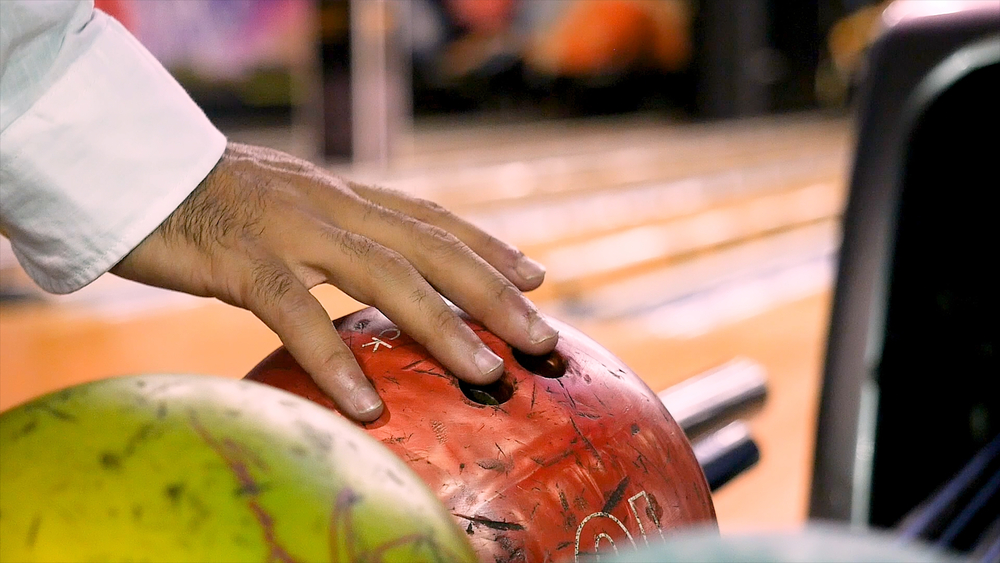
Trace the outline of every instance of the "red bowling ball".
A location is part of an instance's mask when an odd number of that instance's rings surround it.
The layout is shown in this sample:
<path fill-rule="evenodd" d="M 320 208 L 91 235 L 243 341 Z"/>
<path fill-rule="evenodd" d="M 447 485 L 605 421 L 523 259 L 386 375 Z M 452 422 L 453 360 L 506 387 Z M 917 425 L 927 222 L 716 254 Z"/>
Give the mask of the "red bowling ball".
<path fill-rule="evenodd" d="M 482 561 L 517 562 L 574 561 L 598 552 L 605 554 L 647 545 L 662 538 L 671 529 L 692 525 L 714 525 L 715 514 L 707 482 L 683 432 L 652 391 L 618 359 L 579 331 L 552 320 L 561 336 L 554 353 L 540 357 L 522 355 L 477 323 L 466 320 L 484 342 L 505 360 L 506 374 L 493 385 L 478 387 L 462 383 L 376 309 L 368 308 L 335 321 L 335 326 L 386 403 L 381 418 L 363 426 L 409 464 L 431 488 L 467 534 Z M 256 366 L 246 377 L 299 394 L 330 408 L 336 408 L 283 347 Z"/>

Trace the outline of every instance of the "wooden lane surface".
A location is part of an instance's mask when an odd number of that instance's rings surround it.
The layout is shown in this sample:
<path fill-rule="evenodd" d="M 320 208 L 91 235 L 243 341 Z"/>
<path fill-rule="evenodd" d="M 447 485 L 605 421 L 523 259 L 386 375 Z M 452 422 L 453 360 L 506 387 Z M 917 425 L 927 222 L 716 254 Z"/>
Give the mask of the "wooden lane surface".
<path fill-rule="evenodd" d="M 538 248 L 527 247 L 526 252 L 548 266 L 552 271 L 546 291 L 552 293 L 554 297 L 587 293 L 612 281 L 633 276 L 656 269 L 683 263 L 693 257 L 740 245 L 756 239 L 768 238 L 791 229 L 799 229 L 836 218 L 841 210 L 843 189 L 833 184 L 815 184 L 772 195 L 767 195 L 749 200 L 719 205 L 700 213 L 663 223 L 649 223 L 576 243 Z"/>
<path fill-rule="evenodd" d="M 849 133 L 842 120 L 812 116 L 808 118 L 792 116 L 724 123 L 679 126 L 641 122 L 633 127 L 576 125 L 569 129 L 556 125 L 532 125 L 519 135 L 506 128 L 475 130 L 480 139 L 435 152 L 435 137 L 417 136 L 415 141 L 419 146 L 416 164 L 404 158 L 391 169 L 368 172 L 359 167 L 341 170 L 359 180 L 383 183 L 447 205 L 450 209 L 463 214 L 547 197 L 574 196 L 594 190 L 695 177 L 725 171 L 738 170 L 767 162 L 789 162 L 842 155 Z M 554 127 L 559 134 L 552 136 L 549 129 Z"/>
<path fill-rule="evenodd" d="M 153 288 L 134 298 L 132 306 L 103 297 L 128 291 L 132 283 L 114 278 L 103 278 L 97 282 L 105 286 L 91 290 L 100 297 L 90 300 L 51 303 L 29 303 L 0 307 L 0 411 L 38 395 L 74 384 L 103 378 L 144 373 L 191 373 L 240 378 L 281 343 L 278 338 L 250 313 L 213 300 L 181 296 Z M 353 312 L 362 306 L 332 287 L 320 287 L 313 290 L 333 317 Z"/>
<path fill-rule="evenodd" d="M 521 161 L 551 162 L 562 157 L 597 155 L 601 165 L 633 164 L 638 162 L 630 157 L 619 163 L 614 162 L 619 151 L 637 148 L 656 152 L 657 158 L 668 158 L 666 169 L 673 174 L 689 174 L 692 169 L 676 166 L 690 162 L 691 155 L 697 155 L 697 162 L 713 162 L 732 154 L 754 154 L 776 149 L 785 150 L 792 146 L 808 150 L 811 145 L 835 143 L 846 134 L 841 117 L 807 113 L 680 125 L 670 120 L 646 114 L 585 120 L 553 120 L 518 124 L 502 123 L 492 126 L 470 122 L 466 124 L 450 119 L 436 126 L 422 126 L 414 133 L 410 143 L 395 160 L 393 167 L 407 177 L 416 178 L 424 172 L 444 172 Z"/>
<path fill-rule="evenodd" d="M 424 132 L 417 135 L 415 150 L 392 170 L 375 173 L 362 168 L 342 170 L 347 177 L 375 180 L 436 200 L 549 264 L 549 281 L 532 295 L 544 311 L 581 328 L 627 363 L 657 391 L 738 355 L 763 363 L 770 377 L 770 401 L 751 423 L 764 456 L 759 466 L 721 490 L 716 499 L 722 529 L 795 526 L 804 520 L 820 362 L 827 323 L 829 270 L 837 245 L 836 221 L 842 201 L 848 131 L 844 122 L 823 117 L 796 117 L 680 127 L 645 120 Z M 74 296 L 39 303 L 0 307 L 0 410 L 36 395 L 87 380 L 135 373 L 184 372 L 240 377 L 278 345 L 278 339 L 250 314 L 216 302 L 142 288 L 109 276 Z M 333 318 L 361 307 L 335 289 L 323 287 L 314 290 Z M 631 240 L 646 253 L 628 262 L 616 241 Z"/>

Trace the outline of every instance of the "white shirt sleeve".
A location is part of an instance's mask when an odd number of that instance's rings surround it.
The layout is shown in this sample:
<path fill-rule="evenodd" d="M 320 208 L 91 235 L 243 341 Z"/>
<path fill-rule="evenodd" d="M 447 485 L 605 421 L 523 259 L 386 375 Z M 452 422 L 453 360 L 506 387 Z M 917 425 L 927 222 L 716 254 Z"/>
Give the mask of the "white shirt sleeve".
<path fill-rule="evenodd" d="M 93 1 L 4 0 L 0 2 L 0 229 L 10 238 L 15 255 L 28 274 L 45 290 L 62 294 L 79 289 L 110 269 L 160 224 L 210 172 L 225 150 L 226 140 L 170 74 L 118 22 L 93 7 Z"/>

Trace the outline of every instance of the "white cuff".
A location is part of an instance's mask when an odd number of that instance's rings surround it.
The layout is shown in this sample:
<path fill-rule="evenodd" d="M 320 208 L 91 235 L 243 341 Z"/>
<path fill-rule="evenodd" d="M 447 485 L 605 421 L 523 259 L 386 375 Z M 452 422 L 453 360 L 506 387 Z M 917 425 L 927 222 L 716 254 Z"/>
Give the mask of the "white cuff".
<path fill-rule="evenodd" d="M 101 26 L 93 42 L 26 112 L 0 133 L 0 211 L 0 225 L 11 240 L 15 254 L 27 273 L 45 290 L 63 294 L 83 287 L 111 268 L 153 231 L 211 171 L 225 150 L 226 140 L 170 74 L 116 21 L 97 10 L 87 26 Z"/>

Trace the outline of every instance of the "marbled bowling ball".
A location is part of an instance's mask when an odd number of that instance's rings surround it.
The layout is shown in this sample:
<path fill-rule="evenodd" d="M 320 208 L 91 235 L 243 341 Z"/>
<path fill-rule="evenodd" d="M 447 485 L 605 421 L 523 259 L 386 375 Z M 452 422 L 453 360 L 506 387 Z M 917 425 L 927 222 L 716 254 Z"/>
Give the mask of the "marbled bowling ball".
<path fill-rule="evenodd" d="M 476 322 L 467 321 L 481 339 L 505 360 L 506 372 L 497 383 L 480 387 L 463 384 L 377 310 L 368 308 L 335 321 L 335 326 L 386 403 L 382 417 L 363 426 L 423 478 L 466 533 L 482 561 L 515 562 L 571 561 L 598 552 L 604 554 L 658 542 L 669 530 L 692 525 L 714 525 L 715 515 L 708 484 L 683 432 L 651 390 L 617 358 L 589 338 L 562 323 L 551 321 L 561 332 L 555 352 L 541 357 L 522 355 Z M 282 347 L 254 368 L 247 377 L 288 390 L 334 409 L 334 404 Z"/>
<path fill-rule="evenodd" d="M 342 417 L 294 395 L 252 382 L 188 375 L 146 375 L 91 382 L 46 395 L 0 414 L 0 562 L 148 561 L 197 562 L 395 561 L 403 563 L 477 560 L 466 535 L 423 482 L 398 457 Z"/>

